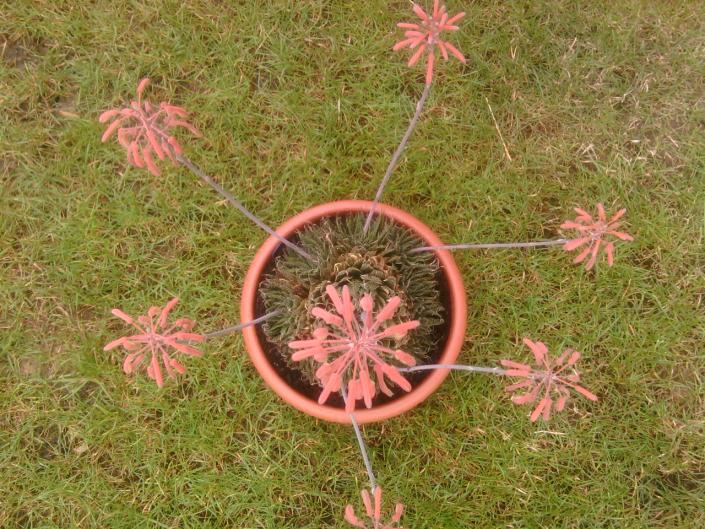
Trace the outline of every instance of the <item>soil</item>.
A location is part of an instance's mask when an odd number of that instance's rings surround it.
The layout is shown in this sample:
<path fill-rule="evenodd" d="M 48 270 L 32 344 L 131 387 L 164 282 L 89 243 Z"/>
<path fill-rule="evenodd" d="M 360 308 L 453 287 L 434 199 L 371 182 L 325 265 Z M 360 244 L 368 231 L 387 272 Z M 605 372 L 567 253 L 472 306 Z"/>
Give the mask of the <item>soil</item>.
<path fill-rule="evenodd" d="M 260 342 L 267 358 L 277 372 L 288 385 L 309 398 L 317 401 L 322 389 L 319 385 L 310 383 L 299 371 L 289 365 L 282 355 L 291 353 L 288 351 L 282 352 L 278 346 L 269 341 L 261 326 L 257 324 L 256 331 Z M 448 339 L 450 328 L 450 318 L 446 318 L 444 323 L 435 327 L 436 348 L 427 354 L 426 364 L 436 363 L 443 353 Z M 449 284 L 441 267 L 436 276 L 441 302 L 447 315 L 451 313 Z M 391 397 L 379 392 L 373 400 L 373 407 L 395 400 L 407 393 L 390 383 L 390 388 L 395 392 Z M 412 390 L 430 375 L 432 370 L 403 374 L 411 384 Z M 275 260 L 285 251 L 284 245 L 280 244 L 260 277 L 260 283 L 262 277 L 273 273 Z M 344 408 L 344 402 L 341 396 L 336 393 L 330 395 L 325 404 L 342 409 Z M 258 289 L 255 311 L 255 318 L 263 316 L 266 312 L 264 303 Z M 298 244 L 298 236 L 294 234 L 288 239 Z M 419 247 L 427 244 L 419 238 Z"/>

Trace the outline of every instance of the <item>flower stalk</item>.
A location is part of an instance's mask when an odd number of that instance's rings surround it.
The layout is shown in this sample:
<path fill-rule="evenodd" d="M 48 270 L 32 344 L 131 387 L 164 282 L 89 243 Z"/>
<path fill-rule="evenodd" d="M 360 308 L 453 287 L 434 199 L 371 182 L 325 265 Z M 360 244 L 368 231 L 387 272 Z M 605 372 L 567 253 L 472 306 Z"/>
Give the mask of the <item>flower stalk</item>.
<path fill-rule="evenodd" d="M 355 433 L 356 438 L 363 460 L 368 476 L 370 483 L 370 488 L 373 493 L 377 487 L 374 472 L 373 472 L 369 456 L 360 427 L 355 417 L 354 413 L 348 413 Z M 347 407 L 348 398 L 346 393 L 345 386 L 341 386 L 340 391 L 342 397 Z"/>
<path fill-rule="evenodd" d="M 199 167 L 185 156 L 181 154 L 177 154 L 175 158 L 180 163 L 186 167 L 193 173 L 200 178 L 228 201 L 233 206 L 237 209 L 250 220 L 270 235 L 278 240 L 283 244 L 310 261 L 314 261 L 314 258 L 307 252 L 295 244 L 280 235 L 255 215 L 246 208 L 243 204 L 216 182 Z"/>
<path fill-rule="evenodd" d="M 484 249 L 500 249 L 523 248 L 543 247 L 547 246 L 560 245 L 567 243 L 568 239 L 560 238 L 558 239 L 526 242 L 506 243 L 464 243 L 447 245 L 425 246 L 411 250 L 412 253 L 425 251 L 448 250 Z"/>
<path fill-rule="evenodd" d="M 448 60 L 449 53 L 465 64 L 466 60 L 460 51 L 443 37 L 443 32 L 453 32 L 460 28 L 454 24 L 465 16 L 464 11 L 451 17 L 443 6 L 436 0 L 433 6 L 433 10 L 427 13 L 421 6 L 414 4 L 412 9 L 419 19 L 420 23 L 398 23 L 398 27 L 405 30 L 405 37 L 394 45 L 393 50 L 398 51 L 405 48 L 415 49 L 407 65 L 413 66 L 424 56 L 426 56 L 426 73 L 424 90 L 417 104 L 415 113 L 399 145 L 393 154 L 369 212 L 364 228 L 366 234 L 384 190 L 418 122 L 431 88 L 437 52 L 444 60 Z"/>
<path fill-rule="evenodd" d="M 429 364 L 425 365 L 422 365 L 404 368 L 399 368 L 399 371 L 404 372 L 414 372 L 441 369 L 458 370 L 469 372 L 475 372 L 499 375 L 505 375 L 507 371 L 501 368 L 454 364 Z"/>
<path fill-rule="evenodd" d="M 370 210 L 367 217 L 364 228 L 364 232 L 367 232 L 371 223 L 384 190 L 397 164 L 397 163 L 418 123 L 421 114 L 431 89 L 431 83 L 425 85 L 421 98 L 417 103 L 415 113 L 399 145 L 395 151 L 386 170 L 383 178 L 377 191 Z"/>
<path fill-rule="evenodd" d="M 215 181 L 183 154 L 183 149 L 171 131 L 177 128 L 184 128 L 199 138 L 202 134 L 187 120 L 188 112 L 183 108 L 164 102 L 156 107 L 141 97 L 150 80 L 144 78 L 138 84 L 136 101 L 132 101 L 129 107 L 108 109 L 99 116 L 99 122 L 108 124 L 101 138 L 104 143 L 117 132 L 118 143 L 126 150 L 128 162 L 135 167 L 147 169 L 156 176 L 160 176 L 161 172 L 155 161 L 155 156 L 160 160 L 170 159 L 176 167 L 177 162 L 186 167 L 223 196 L 226 200 L 260 228 L 308 260 L 313 261 L 313 257 L 304 250 L 277 233 L 249 210 L 238 200 Z"/>
<path fill-rule="evenodd" d="M 239 332 L 246 328 L 263 322 L 269 320 L 269 319 L 278 315 L 280 311 L 275 310 L 256 319 L 233 326 L 203 334 L 203 341 Z"/>
<path fill-rule="evenodd" d="M 527 391 L 521 395 L 514 395 L 510 401 L 518 405 L 530 404 L 538 402 L 530 416 L 530 421 L 535 422 L 540 416 L 545 421 L 549 420 L 553 410 L 560 412 L 564 410 L 572 390 L 590 400 L 597 401 L 598 397 L 580 384 L 580 375 L 574 366 L 581 357 L 581 353 L 569 348 L 556 358 L 552 359 L 548 354 L 548 349 L 543 342 L 535 342 L 525 337 L 523 343 L 534 353 L 535 367 L 510 360 L 501 360 L 501 365 L 505 368 L 489 367 L 455 364 L 433 364 L 400 368 L 400 372 L 410 372 L 441 369 L 459 370 L 469 372 L 477 372 L 517 378 L 519 381 L 507 387 L 506 392 L 513 393 L 519 390 Z"/>

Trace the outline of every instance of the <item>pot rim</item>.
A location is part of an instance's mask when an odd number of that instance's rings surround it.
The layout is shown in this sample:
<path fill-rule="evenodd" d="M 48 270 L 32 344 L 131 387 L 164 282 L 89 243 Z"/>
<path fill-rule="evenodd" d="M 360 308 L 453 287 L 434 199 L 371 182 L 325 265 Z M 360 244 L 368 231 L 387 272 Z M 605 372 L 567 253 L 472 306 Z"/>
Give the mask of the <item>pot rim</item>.
<path fill-rule="evenodd" d="M 247 352 L 259 373 L 269 387 L 277 393 L 285 402 L 311 416 L 331 422 L 350 424 L 351 420 L 345 410 L 318 402 L 300 393 L 281 377 L 268 360 L 259 339 L 255 325 L 243 329 L 243 336 Z M 445 347 L 437 363 L 442 364 L 454 363 L 462 348 L 466 326 L 467 310 L 464 286 L 460 272 L 450 252 L 446 250 L 437 250 L 436 254 L 449 286 L 450 318 L 449 332 Z M 409 392 L 394 400 L 369 409 L 356 409 L 354 414 L 360 424 L 382 421 L 410 410 L 428 398 L 442 383 L 449 373 L 449 369 L 436 369 Z M 246 322 L 255 319 L 255 308 L 260 278 L 281 243 L 271 235 L 256 252 L 245 278 L 240 305 L 241 321 Z M 355 200 L 343 200 L 321 204 L 305 210 L 289 219 L 275 231 L 280 235 L 287 238 L 309 223 L 341 213 L 356 212 L 369 212 L 373 203 L 369 201 Z M 431 247 L 443 244 L 431 229 L 407 212 L 379 202 L 376 211 L 411 229 Z"/>

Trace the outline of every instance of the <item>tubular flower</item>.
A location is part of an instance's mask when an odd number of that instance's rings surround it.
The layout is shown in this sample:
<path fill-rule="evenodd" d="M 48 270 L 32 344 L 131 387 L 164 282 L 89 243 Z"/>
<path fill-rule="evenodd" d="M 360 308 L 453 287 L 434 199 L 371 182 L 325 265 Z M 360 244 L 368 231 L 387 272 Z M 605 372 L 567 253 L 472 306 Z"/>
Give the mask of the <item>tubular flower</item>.
<path fill-rule="evenodd" d="M 450 17 L 446 10 L 446 6 L 439 6 L 439 0 L 434 0 L 432 16 L 426 13 L 422 7 L 414 3 L 413 8 L 414 13 L 421 19 L 421 23 L 400 23 L 396 25 L 400 28 L 405 29 L 405 38 L 394 45 L 393 50 L 397 51 L 406 47 L 415 50 L 408 63 L 409 67 L 415 65 L 425 53 L 427 58 L 426 69 L 426 84 L 431 84 L 433 79 L 433 71 L 438 51 L 445 61 L 451 53 L 461 62 L 466 63 L 466 59 L 457 48 L 442 38 L 443 31 L 455 31 L 460 28 L 454 24 L 465 16 L 464 11 Z"/>
<path fill-rule="evenodd" d="M 289 347 L 295 350 L 291 360 L 300 361 L 310 358 L 321 364 L 314 374 L 323 387 L 318 402 L 322 405 L 332 392 L 339 392 L 345 383 L 347 387 L 346 411 L 353 412 L 357 400 L 362 400 L 369 409 L 378 388 L 387 395 L 393 395 L 385 381 L 385 376 L 405 391 L 411 391 L 411 385 L 391 362 L 408 366 L 415 365 L 415 360 L 410 354 L 389 346 L 402 339 L 411 330 L 419 326 L 419 320 L 410 321 L 388 325 L 402 301 L 398 296 L 389 299 L 381 310 L 373 315 L 374 302 L 369 294 L 363 295 L 359 302 L 360 313 L 358 317 L 347 285 L 342 288 L 342 297 L 333 285 L 328 285 L 326 292 L 335 308 L 333 313 L 317 306 L 312 311 L 312 315 L 326 323 L 313 331 L 313 338 L 289 342 Z"/>
<path fill-rule="evenodd" d="M 405 529 L 396 526 L 403 514 L 404 506 L 400 503 L 396 504 L 394 513 L 387 523 L 382 523 L 381 518 L 382 490 L 380 486 L 376 486 L 372 498 L 367 490 L 363 490 L 361 494 L 365 508 L 366 514 L 369 519 L 370 524 L 365 523 L 356 516 L 352 505 L 347 505 L 345 511 L 344 517 L 347 522 L 360 529 Z"/>
<path fill-rule="evenodd" d="M 549 420 L 553 408 L 560 413 L 564 408 L 569 397 L 569 389 L 572 389 L 590 400 L 597 401 L 598 397 L 585 388 L 578 384 L 581 375 L 573 368 L 582 354 L 572 349 L 566 349 L 558 358 L 551 360 L 548 356 L 547 346 L 541 342 L 534 342 L 526 338 L 522 341 L 533 353 L 537 365 L 534 369 L 529 365 L 502 359 L 501 363 L 507 370 L 505 376 L 522 378 L 523 380 L 507 387 L 505 391 L 512 392 L 519 390 L 527 390 L 525 394 L 513 396 L 511 400 L 518 405 L 538 403 L 529 417 L 533 423 L 541 416 L 545 420 Z M 572 368 L 568 374 L 564 373 L 567 368 Z M 555 405 L 552 396 L 557 398 Z"/>
<path fill-rule="evenodd" d="M 99 118 L 100 123 L 110 122 L 102 136 L 102 142 L 106 141 L 117 131 L 118 142 L 127 152 L 127 159 L 130 164 L 139 168 L 146 168 L 153 174 L 159 177 L 160 171 L 155 161 L 155 155 L 160 161 L 169 158 L 175 165 L 177 156 L 183 152 L 182 147 L 170 131 L 177 127 L 183 127 L 196 136 L 201 136 L 200 132 L 187 120 L 188 114 L 185 109 L 165 102 L 160 103 L 158 107 L 154 107 L 150 102 L 142 100 L 142 93 L 149 83 L 149 79 L 145 78 L 140 81 L 137 90 L 137 100 L 131 102 L 128 107 L 111 109 L 102 113 Z"/>
<path fill-rule="evenodd" d="M 126 374 L 131 374 L 145 364 L 148 376 L 156 382 L 158 387 L 163 387 L 162 365 L 166 370 L 167 376 L 174 378 L 178 374 L 185 374 L 185 368 L 181 363 L 170 355 L 169 349 L 190 356 L 200 357 L 203 353 L 197 349 L 182 342 L 200 342 L 204 340 L 204 336 L 190 332 L 196 324 L 191 320 L 186 318 L 178 319 L 172 325 L 167 325 L 168 314 L 178 302 L 178 298 L 174 298 L 163 308 L 154 306 L 149 309 L 146 316 L 139 316 L 136 321 L 130 316 L 118 309 L 112 309 L 112 314 L 140 331 L 133 335 L 120 338 L 108 343 L 104 348 L 105 352 L 121 345 L 128 353 L 123 364 L 123 369 Z"/>
<path fill-rule="evenodd" d="M 626 209 L 621 209 L 608 221 L 603 204 L 597 203 L 598 217 L 596 221 L 591 214 L 580 208 L 573 208 L 578 215 L 573 221 L 566 221 L 560 225 L 562 229 L 578 230 L 578 236 L 565 243 L 563 247 L 566 251 L 572 251 L 582 247 L 586 247 L 574 258 L 574 263 L 581 263 L 590 255 L 585 267 L 588 270 L 592 269 L 596 262 L 600 249 L 604 248 L 607 259 L 608 266 L 612 266 L 614 261 L 614 242 L 610 238 L 626 241 L 633 241 L 633 237 L 625 232 L 617 231 L 622 217 L 626 214 Z"/>

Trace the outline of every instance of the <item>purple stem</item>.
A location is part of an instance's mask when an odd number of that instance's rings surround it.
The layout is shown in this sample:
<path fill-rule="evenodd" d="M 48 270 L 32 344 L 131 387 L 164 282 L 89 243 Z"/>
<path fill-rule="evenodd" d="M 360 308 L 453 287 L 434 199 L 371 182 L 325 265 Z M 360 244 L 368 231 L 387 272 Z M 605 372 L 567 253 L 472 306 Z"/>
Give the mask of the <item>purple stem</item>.
<path fill-rule="evenodd" d="M 313 257 L 301 248 L 280 235 L 247 209 L 244 205 L 192 162 L 184 156 L 176 154 L 176 159 L 204 181 L 220 194 L 232 205 L 242 213 L 250 220 L 270 235 L 276 238 L 283 244 L 295 251 L 305 258 L 310 261 L 314 261 Z"/>
<path fill-rule="evenodd" d="M 372 492 L 374 493 L 376 486 L 375 477 L 371 465 L 368 452 L 358 423 L 353 413 L 348 413 L 352 423 L 358 444 L 366 469 L 370 482 Z M 344 386 L 341 386 L 341 394 L 345 403 L 347 404 L 347 395 Z"/>
<path fill-rule="evenodd" d="M 381 198 L 383 192 L 409 139 L 419 120 L 423 108 L 430 91 L 431 84 L 426 84 L 421 97 L 417 103 L 415 113 L 399 145 L 393 154 L 382 181 L 378 189 L 364 226 L 364 233 L 367 233 L 378 204 Z"/>
<path fill-rule="evenodd" d="M 452 364 L 430 364 L 404 368 L 398 368 L 398 371 L 403 372 L 413 372 L 420 371 L 441 369 L 458 370 L 472 372 L 488 373 L 491 374 L 502 375 L 506 374 L 506 370 L 501 368 L 493 367 L 485 367 L 468 365 Z"/>
<path fill-rule="evenodd" d="M 210 332 L 203 335 L 205 340 L 206 340 L 222 336 L 238 332 L 247 327 L 258 324 L 271 318 L 279 314 L 279 309 L 271 312 L 253 320 L 219 330 Z"/>
<path fill-rule="evenodd" d="M 427 251 L 444 250 L 482 249 L 522 248 L 529 248 L 564 244 L 570 240 L 561 238 L 559 239 L 527 242 L 509 243 L 470 244 L 457 244 L 419 247 L 411 250 L 412 253 Z"/>

